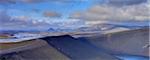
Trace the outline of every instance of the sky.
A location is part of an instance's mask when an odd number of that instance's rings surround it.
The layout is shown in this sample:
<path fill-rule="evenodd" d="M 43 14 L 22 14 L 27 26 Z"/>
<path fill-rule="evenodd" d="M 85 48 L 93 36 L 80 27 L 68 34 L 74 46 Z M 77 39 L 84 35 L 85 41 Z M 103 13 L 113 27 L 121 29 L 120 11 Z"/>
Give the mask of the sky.
<path fill-rule="evenodd" d="M 103 23 L 120 24 L 129 25 L 127 24 L 134 25 L 139 25 L 143 26 L 148 25 L 150 19 L 149 15 L 150 16 L 149 10 L 150 6 L 148 0 L 0 0 L 0 21 L 1 27 L 0 25 L 0 30 L 26 30 L 24 29 L 31 30 L 46 30 L 52 27 L 53 28 L 60 28 L 73 29 L 85 26 L 97 25 Z"/>

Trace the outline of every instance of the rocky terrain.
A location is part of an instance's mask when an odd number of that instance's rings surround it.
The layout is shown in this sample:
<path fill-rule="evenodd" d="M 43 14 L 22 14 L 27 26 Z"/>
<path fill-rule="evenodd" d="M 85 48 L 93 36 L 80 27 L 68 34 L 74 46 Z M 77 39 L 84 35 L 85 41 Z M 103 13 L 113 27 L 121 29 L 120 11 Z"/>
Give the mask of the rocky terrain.
<path fill-rule="evenodd" d="M 51 36 L 43 38 L 36 40 L 31 40 L 29 43 L 31 44 L 25 44 L 25 42 L 23 42 L 12 44 L 1 44 L 1 46 L 4 46 L 1 49 L 1 51 L 6 52 L 4 55 L 4 53 L 0 55 L 0 59 L 3 60 L 129 60 L 130 58 L 133 59 L 148 60 L 149 48 L 148 42 L 149 44 L 149 34 L 148 36 L 149 29 L 139 29 L 137 30 L 125 31 L 121 32 L 105 34 L 99 34 L 88 37 L 81 37 L 75 38 L 69 35 L 55 36 Z M 28 49 L 23 49 L 19 47 L 23 47 Z M 12 47 L 13 51 L 11 51 L 10 47 Z M 34 42 L 37 41 L 39 41 L 35 43 L 31 43 Z M 32 47 L 32 46 L 37 46 L 33 48 Z M 8 50 L 9 50 L 9 52 L 5 51 Z M 4 47 L 5 45 L 7 47 Z M 37 47 L 38 46 L 40 47 Z M 134 57 L 135 56 L 137 57 Z"/>

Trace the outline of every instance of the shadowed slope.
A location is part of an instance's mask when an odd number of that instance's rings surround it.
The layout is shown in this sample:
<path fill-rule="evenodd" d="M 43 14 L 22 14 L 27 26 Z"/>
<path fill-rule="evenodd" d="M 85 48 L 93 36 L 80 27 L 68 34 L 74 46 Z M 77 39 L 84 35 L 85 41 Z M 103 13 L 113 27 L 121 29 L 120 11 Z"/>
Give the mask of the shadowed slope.
<path fill-rule="evenodd" d="M 88 43 L 83 42 L 80 40 L 78 40 L 68 35 L 63 35 L 65 36 L 61 36 L 47 37 L 42 39 L 45 40 L 51 45 L 57 49 L 59 51 L 60 51 L 69 57 L 73 60 L 120 60 L 118 59 L 117 58 L 110 55 L 106 53 L 105 53 L 98 49 L 92 46 L 87 44 Z"/>

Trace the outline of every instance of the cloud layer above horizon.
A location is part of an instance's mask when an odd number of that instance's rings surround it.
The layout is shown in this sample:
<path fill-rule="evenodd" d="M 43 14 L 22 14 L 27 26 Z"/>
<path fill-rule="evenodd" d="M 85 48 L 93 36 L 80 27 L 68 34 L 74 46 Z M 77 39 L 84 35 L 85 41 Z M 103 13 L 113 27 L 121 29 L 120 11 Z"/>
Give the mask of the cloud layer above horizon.
<path fill-rule="evenodd" d="M 66 29 L 71 27 L 74 28 L 82 26 L 86 26 L 95 24 L 108 23 L 113 23 L 113 22 L 117 23 L 124 22 L 133 24 L 131 23 L 135 22 L 147 22 L 144 24 L 148 24 L 150 19 L 150 6 L 148 0 L 0 0 L 0 20 L 1 26 L 0 30 L 3 30 L 12 29 L 11 27 L 18 29 L 27 28 L 30 26 L 32 26 L 28 29 L 35 29 L 35 30 L 40 28 L 41 29 L 47 29 L 53 26 L 60 27 L 64 26 L 68 26 L 70 27 L 65 27 Z M 56 24 L 59 23 L 58 25 Z M 60 25 L 63 24 L 62 26 Z M 77 24 L 78 23 L 80 24 Z"/>
<path fill-rule="evenodd" d="M 73 13 L 70 18 L 82 19 L 87 21 L 89 24 L 91 21 L 91 25 L 93 22 L 93 24 L 97 24 L 102 22 L 103 21 L 113 22 L 118 21 L 118 22 L 129 21 L 130 24 L 130 21 L 141 21 L 139 22 L 144 21 L 149 21 L 150 19 L 150 14 L 149 3 L 145 0 L 110 0 L 105 4 L 98 4 L 94 5 L 85 11 L 78 11 Z"/>

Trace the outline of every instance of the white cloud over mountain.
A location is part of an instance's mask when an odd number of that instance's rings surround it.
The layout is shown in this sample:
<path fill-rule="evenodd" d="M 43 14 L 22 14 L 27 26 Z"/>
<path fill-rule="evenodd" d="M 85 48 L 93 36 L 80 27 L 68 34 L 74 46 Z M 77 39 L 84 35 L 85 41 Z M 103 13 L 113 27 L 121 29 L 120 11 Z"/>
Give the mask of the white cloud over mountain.
<path fill-rule="evenodd" d="M 66 19 L 62 20 L 64 19 L 61 19 L 57 18 L 59 19 L 53 18 L 54 19 L 46 17 L 45 17 L 38 19 L 39 17 L 38 18 L 34 17 L 33 19 L 33 17 L 25 16 L 9 16 L 8 12 L 6 11 L 0 11 L 0 25 L 1 23 L 0 28 L 0 30 L 35 30 L 39 31 L 48 30 L 50 28 L 52 28 L 59 29 L 57 28 L 62 29 L 73 29 L 81 27 L 81 26 L 85 24 L 84 23 L 83 21 L 78 19 L 79 20 L 75 19 Z"/>
<path fill-rule="evenodd" d="M 28 30 L 32 29 L 36 29 L 41 28 L 43 29 L 47 26 L 48 26 L 48 24 L 44 22 L 39 22 L 30 18 L 30 17 L 21 16 L 15 17 L 9 16 L 7 13 L 7 11 L 0 11 L 0 22 L 1 26 L 0 24 L 0 30 L 13 30 L 17 29 L 15 30 L 20 29 L 20 30 L 25 29 L 23 30 L 30 29 Z M 43 27 L 44 25 L 45 27 Z"/>
<path fill-rule="evenodd" d="M 145 3 L 141 3 L 141 4 L 130 5 L 119 7 L 115 6 L 111 6 L 107 4 L 99 5 L 100 4 L 92 6 L 91 8 L 86 11 L 78 12 L 73 13 L 75 14 L 71 14 L 73 15 L 69 18 L 73 18 L 82 19 L 90 23 L 90 22 L 94 24 L 94 21 L 96 25 L 96 23 L 100 23 L 104 21 L 109 21 L 109 22 L 113 21 L 111 22 L 118 21 L 123 21 L 121 22 L 126 21 L 146 21 L 150 20 L 150 12 L 149 12 L 150 10 L 148 6 L 149 5 Z"/>
<path fill-rule="evenodd" d="M 117 24 L 130 23 L 130 24 L 134 23 L 134 25 L 142 24 L 146 24 L 149 23 L 150 17 L 150 7 L 148 3 L 148 0 L 103 0 L 106 2 L 104 3 L 99 3 L 95 1 L 101 1 L 99 0 L 91 0 L 94 1 L 92 8 L 90 5 L 89 8 L 90 9 L 80 11 L 80 10 L 73 12 L 73 14 L 70 14 L 70 18 L 62 19 L 62 15 L 65 15 L 65 11 L 64 14 L 60 13 L 61 11 L 65 10 L 65 8 L 61 10 L 61 9 L 57 11 L 53 10 L 55 7 L 48 6 L 51 8 L 53 8 L 52 10 L 47 7 L 42 7 L 38 10 L 39 7 L 35 8 L 36 9 L 34 10 L 39 12 L 34 12 L 30 10 L 29 11 L 31 12 L 27 12 L 28 10 L 29 9 L 24 10 L 23 8 L 17 8 L 14 10 L 16 8 L 11 7 L 11 5 L 6 7 L 10 10 L 9 12 L 13 12 L 12 14 L 16 15 L 14 16 L 16 17 L 7 15 L 7 11 L 1 11 L 0 14 L 0 25 L 1 23 L 0 29 L 7 29 L 11 28 L 20 29 L 28 28 L 35 29 L 45 29 L 50 27 L 65 28 L 76 28 L 81 27 L 86 24 L 84 23 L 85 21 L 87 25 L 95 26 L 93 25 L 104 23 L 112 23 Z M 87 0 L 0 0 L 0 5 L 3 4 L 9 4 L 24 3 L 31 7 L 30 9 L 34 9 L 33 3 L 37 3 L 46 2 L 64 4 L 69 3 L 80 2 L 89 1 Z M 74 7 L 71 6 L 70 8 L 81 8 L 85 6 L 78 7 L 74 6 Z M 42 9 L 45 9 L 44 12 Z M 68 5 L 64 5 L 64 7 L 66 6 Z M 13 11 L 11 11 L 11 9 L 12 8 Z M 70 10 L 66 10 L 67 12 Z M 32 5 L 33 7 L 30 6 Z M 142 23 L 145 22 L 147 23 Z M 5 7 L 7 6 L 3 6 Z M 40 11 L 41 10 L 43 11 Z"/>

